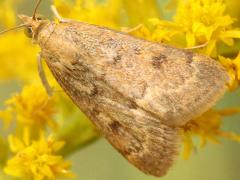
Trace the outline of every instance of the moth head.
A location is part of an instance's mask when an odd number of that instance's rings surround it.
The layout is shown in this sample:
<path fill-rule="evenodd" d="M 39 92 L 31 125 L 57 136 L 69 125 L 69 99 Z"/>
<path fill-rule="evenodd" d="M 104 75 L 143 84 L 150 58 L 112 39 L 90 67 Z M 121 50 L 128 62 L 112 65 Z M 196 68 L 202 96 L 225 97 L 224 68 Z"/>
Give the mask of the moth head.
<path fill-rule="evenodd" d="M 11 31 L 22 28 L 25 28 L 25 33 L 28 37 L 33 38 L 37 37 L 35 36 L 38 32 L 39 28 L 48 21 L 44 20 L 42 17 L 37 14 L 37 11 L 39 7 L 42 0 L 38 0 L 36 5 L 32 16 L 22 15 L 18 15 L 18 16 L 21 20 L 23 23 L 13 28 L 8 29 L 1 32 L 0 31 L 0 35 L 5 33 Z"/>
<path fill-rule="evenodd" d="M 26 15 L 18 15 L 18 16 L 22 21 L 25 26 L 24 29 L 25 35 L 30 38 L 34 38 L 38 31 L 41 26 L 42 25 L 46 23 L 46 19 L 45 21 L 44 18 L 40 15 L 35 15 L 35 19 L 32 19 L 34 18 Z"/>

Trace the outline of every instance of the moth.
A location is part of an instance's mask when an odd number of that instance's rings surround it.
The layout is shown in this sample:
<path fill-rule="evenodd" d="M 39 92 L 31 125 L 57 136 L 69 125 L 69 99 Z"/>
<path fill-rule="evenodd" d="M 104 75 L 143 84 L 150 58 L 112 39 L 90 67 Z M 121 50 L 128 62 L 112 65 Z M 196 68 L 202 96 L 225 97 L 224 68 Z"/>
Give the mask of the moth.
<path fill-rule="evenodd" d="M 151 42 L 131 36 L 125 33 L 98 26 L 72 20 L 63 20 L 56 14 L 59 19 L 59 23 L 39 19 L 35 16 L 41 0 L 38 0 L 33 16 L 19 15 L 24 23 L 16 28 L 27 27 L 29 35 L 41 47 L 41 54 L 57 81 L 72 100 L 89 118 L 112 145 L 131 163 L 144 173 L 160 177 L 166 174 L 168 170 L 172 165 L 177 154 L 180 141 L 180 128 L 194 118 L 199 116 L 215 104 L 222 96 L 227 88 L 229 77 L 225 69 L 217 62 L 208 57 L 185 50 L 171 47 L 163 44 Z M 47 80 L 42 77 L 43 83 Z"/>

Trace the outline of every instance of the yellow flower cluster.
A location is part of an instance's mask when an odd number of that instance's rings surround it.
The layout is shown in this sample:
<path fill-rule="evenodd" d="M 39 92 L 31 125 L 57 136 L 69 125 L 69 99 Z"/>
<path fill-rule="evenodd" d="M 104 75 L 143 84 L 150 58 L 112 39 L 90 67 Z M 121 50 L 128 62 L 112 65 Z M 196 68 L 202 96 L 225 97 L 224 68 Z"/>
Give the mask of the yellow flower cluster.
<path fill-rule="evenodd" d="M 27 129 L 27 131 L 32 132 L 29 134 L 34 134 L 38 136 L 41 131 L 45 129 L 46 125 L 54 129 L 57 126 L 53 119 L 53 116 L 55 112 L 54 107 L 53 97 L 49 97 L 46 93 L 42 86 L 25 86 L 21 94 L 18 94 L 9 99 L 5 103 L 7 107 L 6 110 L 0 111 L 0 117 L 5 121 L 5 125 L 9 128 L 10 123 L 16 119 L 16 128 L 20 130 L 23 129 Z M 33 98 L 34 96 L 39 98 Z"/>
<path fill-rule="evenodd" d="M 62 157 L 55 153 L 64 146 L 64 142 L 58 141 L 54 141 L 49 138 L 47 140 L 43 137 L 36 141 L 29 142 L 29 138 L 27 137 L 22 141 L 16 137 L 12 136 L 9 136 L 10 146 L 11 150 L 16 154 L 13 158 L 8 161 L 6 167 L 4 168 L 4 172 L 15 177 L 19 177 L 23 179 L 45 180 L 46 179 L 51 180 L 55 180 L 57 177 L 64 178 L 62 177 L 69 178 L 73 177 L 73 174 L 69 170 L 70 164 L 64 161 Z"/>
<path fill-rule="evenodd" d="M 176 13 L 172 21 L 168 21 L 156 18 L 150 20 L 149 18 L 148 27 L 143 33 L 149 34 L 148 39 L 155 41 L 161 41 L 180 47 L 193 47 L 199 45 L 207 45 L 198 52 L 203 53 L 215 58 L 223 53 L 219 47 L 223 43 L 233 48 L 234 44 L 234 38 L 240 38 L 240 30 L 232 25 L 237 21 L 237 20 L 229 15 L 226 11 L 227 7 L 223 0 L 184 0 L 178 2 L 176 8 Z M 139 33 L 137 30 L 135 33 Z"/>
<path fill-rule="evenodd" d="M 218 137 L 222 137 L 233 140 L 234 141 L 240 142 L 240 135 L 238 135 L 234 133 L 222 131 L 221 128 L 223 117 L 230 116 L 235 114 L 240 113 L 240 108 L 231 108 L 233 109 L 215 110 L 211 109 L 198 118 L 195 119 L 187 123 L 183 128 L 182 135 L 183 133 L 183 138 L 184 148 L 183 155 L 184 159 L 188 159 L 191 152 L 194 148 L 194 145 L 192 140 L 192 136 L 195 135 L 200 136 L 200 147 L 204 147 L 206 144 L 208 140 L 214 143 L 219 143 Z"/>
<path fill-rule="evenodd" d="M 11 33 L 0 36 L 0 51 L 1 59 L 0 80 L 1 86 L 5 86 L 7 81 L 20 83 L 23 87 L 21 92 L 13 96 L 5 101 L 5 108 L 0 113 L 0 122 L 5 125 L 3 131 L 9 133 L 8 139 L 1 133 L 0 138 L 0 166 L 4 166 L 4 173 L 24 179 L 55 179 L 59 177 L 73 177 L 69 170 L 69 164 L 62 158 L 68 154 L 95 140 L 98 134 L 86 117 L 60 92 L 55 92 L 53 97 L 49 97 L 43 89 L 37 73 L 36 55 L 40 48 L 35 45 L 20 32 L 11 32 Z M 238 88 L 240 80 L 240 62 L 239 45 L 240 31 L 239 26 L 240 15 L 235 7 L 239 0 L 173 0 L 165 7 L 156 0 L 106 0 L 102 1 L 94 0 L 54 0 L 54 4 L 63 17 L 75 19 L 128 32 L 132 35 L 152 41 L 166 43 L 176 47 L 191 47 L 203 45 L 194 51 L 205 54 L 214 58 L 226 67 L 231 77 L 231 83 L 228 88 L 233 91 Z M 221 130 L 223 118 L 239 112 L 238 108 L 224 110 L 217 110 L 211 109 L 198 118 L 191 121 L 182 128 L 184 150 L 183 157 L 188 158 L 194 146 L 192 136 L 198 136 L 201 140 L 201 146 L 205 145 L 207 141 L 218 142 L 218 137 L 223 137 L 240 142 L 240 137 L 235 134 Z M 0 0 L 0 26 L 6 28 L 15 25 L 16 21 L 15 17 L 16 13 L 15 9 L 17 0 Z M 51 84 L 59 88 L 51 75 L 47 72 Z M 46 137 L 53 135 L 54 139 Z M 174 14 L 171 18 L 168 14 Z M 2 173 L 0 170 L 0 178 Z"/>
<path fill-rule="evenodd" d="M 0 14 L 0 20 L 1 24 L 5 25 L 6 27 L 10 27 L 14 25 L 15 23 L 15 15 L 16 15 L 13 10 L 12 12 L 12 7 L 13 3 L 17 2 L 13 0 L 8 0 L 10 1 L 0 1 L 0 7 L 1 5 Z"/>
<path fill-rule="evenodd" d="M 26 37 L 22 32 L 12 32 L 14 33 L 5 34 L 0 37 L 0 42 L 2 45 L 0 49 L 1 58 L 4 59 L 1 61 L 3 69 L 2 67 L 0 70 L 0 80 L 3 81 L 16 80 L 26 82 L 34 82 L 38 80 L 39 79 L 37 71 L 36 63 L 35 63 L 34 59 L 36 59 L 36 55 L 39 51 L 37 47 L 32 45 L 32 42 L 28 39 Z M 17 68 L 12 68 L 14 67 L 19 67 Z"/>
<path fill-rule="evenodd" d="M 160 13 L 158 4 L 156 0 L 137 0 L 133 1 L 125 0 L 105 0 L 103 4 L 98 1 L 94 0 L 75 0 L 73 4 L 71 1 L 58 0 L 54 0 L 55 5 L 60 12 L 63 17 L 68 18 L 80 20 L 86 22 L 104 26 L 107 27 L 118 29 L 120 30 L 121 28 L 126 26 L 129 27 L 133 27 L 140 24 L 147 22 L 149 18 L 160 17 Z"/>
<path fill-rule="evenodd" d="M 231 80 L 230 82 L 231 86 L 230 85 L 230 90 L 234 90 L 237 89 L 238 86 L 240 81 L 240 53 L 235 57 L 237 58 L 232 59 L 227 57 L 219 56 L 219 60 L 224 67 L 228 70 Z"/>
<path fill-rule="evenodd" d="M 8 143 L 9 149 L 12 153 L 13 156 L 8 160 L 3 171 L 7 174 L 24 179 L 31 179 L 42 180 L 46 179 L 53 180 L 64 175 L 66 177 L 72 176 L 68 169 L 70 167 L 68 163 L 63 160 L 61 156 L 55 154 L 56 152 L 62 148 L 65 142 L 55 141 L 52 139 L 45 139 L 44 135 L 46 134 L 45 127 L 50 127 L 54 130 L 57 126 L 56 122 L 52 119 L 55 113 L 54 106 L 54 101 L 53 97 L 49 97 L 42 86 L 34 85 L 32 86 L 25 86 L 21 94 L 14 95 L 14 96 L 6 101 L 6 109 L 0 112 L 0 117 L 5 125 L 5 130 L 8 130 L 14 128 L 8 138 Z M 2 156 L 7 156 L 7 152 L 8 148 L 3 144 L 0 152 L 3 152 L 0 155 L 2 163 L 7 160 Z M 7 142 L 1 141 L 5 143 Z"/>

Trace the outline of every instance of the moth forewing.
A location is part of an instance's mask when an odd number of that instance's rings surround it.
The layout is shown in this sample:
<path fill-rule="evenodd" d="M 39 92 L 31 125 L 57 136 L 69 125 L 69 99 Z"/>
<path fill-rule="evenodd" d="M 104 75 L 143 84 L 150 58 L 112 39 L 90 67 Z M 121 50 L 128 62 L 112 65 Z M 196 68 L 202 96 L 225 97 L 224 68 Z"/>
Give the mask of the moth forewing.
<path fill-rule="evenodd" d="M 133 164 L 145 173 L 157 176 L 163 176 L 172 164 L 175 156 L 178 152 L 179 128 L 194 117 L 198 116 L 212 106 L 222 95 L 226 89 L 226 85 L 229 79 L 227 74 L 220 64 L 209 58 L 186 51 L 138 39 L 125 34 L 104 28 L 79 22 L 72 21 L 58 24 L 54 23 L 45 23 L 38 31 L 36 39 L 42 50 L 42 54 L 57 81 L 80 109 L 88 116 L 114 147 Z"/>
<path fill-rule="evenodd" d="M 183 50 L 173 48 L 163 45 L 150 42 L 132 37 L 131 36 L 100 27 L 78 22 L 70 22 L 59 24 L 49 24 L 39 35 L 39 42 L 41 47 L 51 53 L 50 51 L 58 52 L 58 56 L 62 57 L 61 63 L 69 64 L 77 62 L 80 62 L 99 76 L 105 80 L 107 84 L 135 102 L 139 106 L 166 123 L 172 125 L 182 125 L 191 119 L 201 114 L 214 104 L 225 91 L 227 82 L 229 78 L 227 74 L 220 64 L 209 58 Z M 47 43 L 44 42 L 47 38 Z"/>
<path fill-rule="evenodd" d="M 20 28 L 26 27 L 29 35 L 41 48 L 41 54 L 58 82 L 73 101 L 92 121 L 115 148 L 134 165 L 145 173 L 157 176 L 163 176 L 172 165 L 175 157 L 178 153 L 178 145 L 180 137 L 180 128 L 192 119 L 200 115 L 215 104 L 225 92 L 229 78 L 228 74 L 219 63 L 207 57 L 180 49 L 173 48 L 168 46 L 139 39 L 126 34 L 105 28 L 80 22 L 62 19 L 53 7 L 53 11 L 59 19 L 61 23 L 55 23 L 48 20 L 42 20 L 35 16 L 41 0 L 38 1 L 32 17 L 24 15 L 19 16 L 23 24 L 2 32 L 0 34 Z M 43 82 L 47 83 L 41 68 L 40 70 Z"/>

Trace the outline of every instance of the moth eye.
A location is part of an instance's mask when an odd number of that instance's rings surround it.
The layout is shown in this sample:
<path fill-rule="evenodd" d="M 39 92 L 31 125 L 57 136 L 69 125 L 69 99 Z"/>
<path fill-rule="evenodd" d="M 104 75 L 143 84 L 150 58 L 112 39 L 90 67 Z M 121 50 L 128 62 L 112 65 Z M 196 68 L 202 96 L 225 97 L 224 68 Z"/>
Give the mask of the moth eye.
<path fill-rule="evenodd" d="M 25 35 L 30 38 L 34 37 L 33 36 L 32 29 L 31 27 L 26 27 L 24 30 Z"/>
<path fill-rule="evenodd" d="M 36 20 L 41 21 L 41 20 L 45 20 L 46 18 L 43 16 L 38 14 L 37 16 L 36 14 Z"/>

